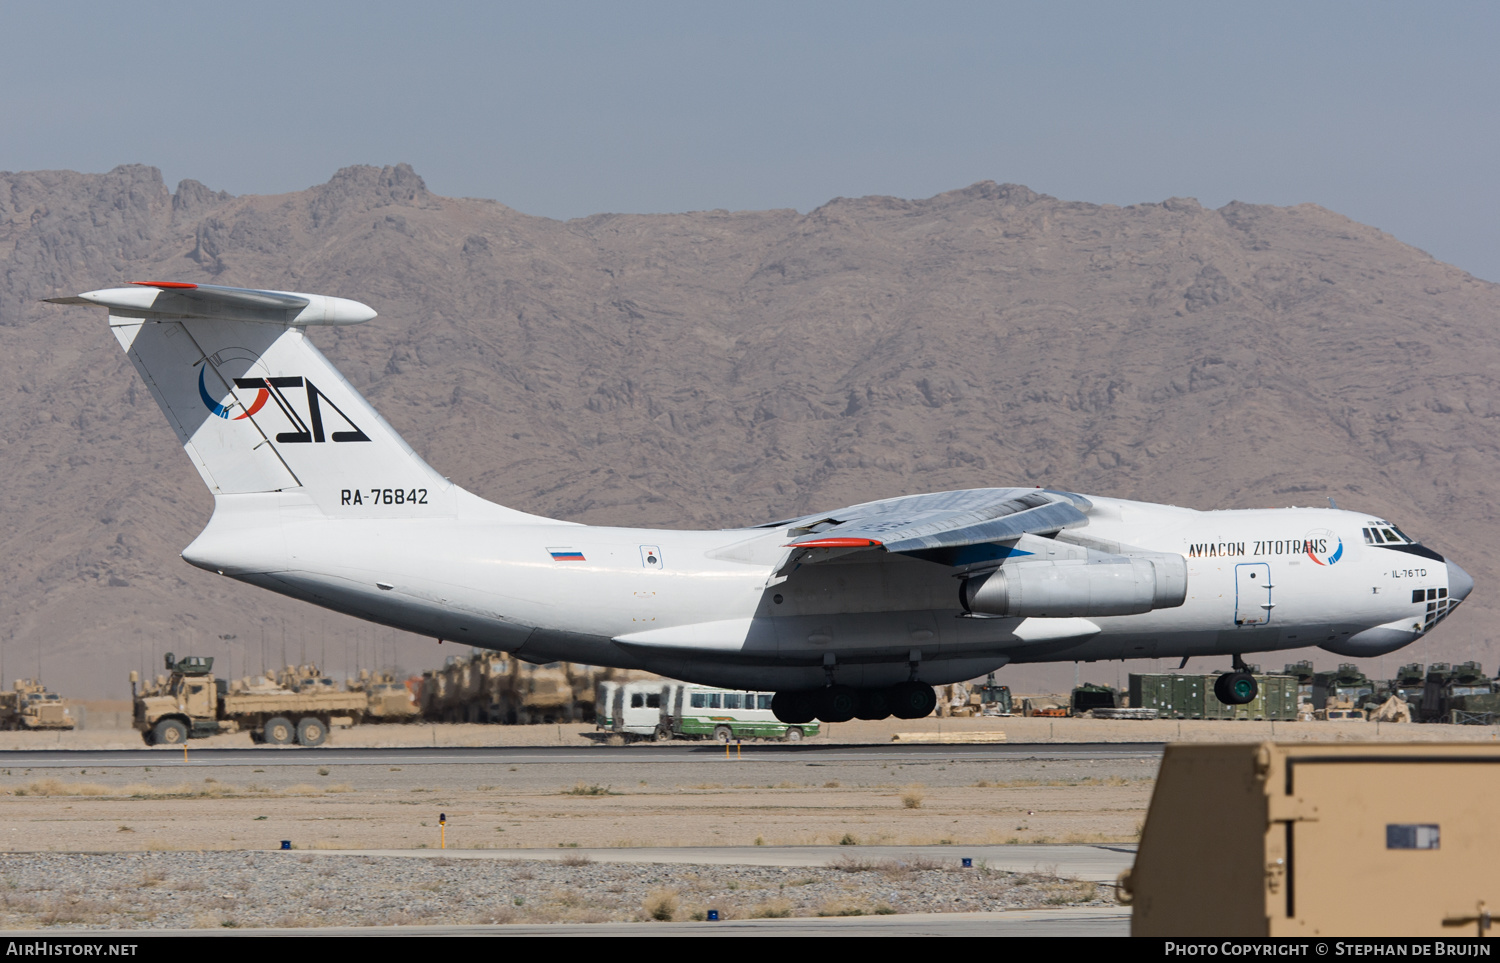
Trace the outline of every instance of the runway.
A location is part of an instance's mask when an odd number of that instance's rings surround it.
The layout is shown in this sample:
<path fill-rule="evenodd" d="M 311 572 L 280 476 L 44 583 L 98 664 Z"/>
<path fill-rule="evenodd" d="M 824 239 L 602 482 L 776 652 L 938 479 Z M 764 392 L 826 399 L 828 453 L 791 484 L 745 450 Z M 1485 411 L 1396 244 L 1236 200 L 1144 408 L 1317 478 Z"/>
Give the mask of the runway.
<path fill-rule="evenodd" d="M 1135 844 L 1009 844 L 995 845 L 899 846 L 864 845 L 856 848 L 836 846 L 574 848 L 565 851 L 532 849 L 448 850 L 304 850 L 310 856 L 378 856 L 420 859 L 481 860 L 543 860 L 556 862 L 586 857 L 594 862 L 710 866 L 826 867 L 842 859 L 877 864 L 888 861 L 925 862 L 958 868 L 963 858 L 971 859 L 973 866 L 1004 872 L 1045 874 L 1112 884 L 1135 862 Z"/>
<path fill-rule="evenodd" d="M 8 932 L 9 938 L 61 942 L 105 940 L 124 943 L 153 941 L 177 936 L 202 937 L 427 937 L 456 936 L 487 937 L 734 937 L 757 936 L 786 937 L 976 937 L 1017 936 L 1042 937 L 1120 937 L 1129 935 L 1129 910 L 1125 906 L 1014 910 L 1010 911 L 846 917 L 736 920 L 718 922 L 539 924 L 513 924 L 481 926 L 310 927 L 290 929 L 93 930 L 79 931 L 52 929 Z"/>
<path fill-rule="evenodd" d="M 218 748 L 126 749 L 49 749 L 0 751 L 0 768 L 111 768 L 167 765 L 209 767 L 485 765 L 698 764 L 724 758 L 725 747 L 715 744 L 560 747 L 303 748 L 297 747 Z M 855 763 L 914 764 L 940 760 L 960 762 L 1047 760 L 1057 761 L 1155 759 L 1164 751 L 1165 743 L 1096 743 L 960 745 L 785 745 L 760 743 L 728 748 L 733 759 L 762 764 L 786 763 L 800 766 Z"/>

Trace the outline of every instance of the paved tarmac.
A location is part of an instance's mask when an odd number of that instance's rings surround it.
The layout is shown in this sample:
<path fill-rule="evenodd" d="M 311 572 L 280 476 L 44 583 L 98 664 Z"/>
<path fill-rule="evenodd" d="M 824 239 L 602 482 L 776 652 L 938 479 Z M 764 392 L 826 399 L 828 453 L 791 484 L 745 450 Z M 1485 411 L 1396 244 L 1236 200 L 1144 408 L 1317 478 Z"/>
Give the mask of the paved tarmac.
<path fill-rule="evenodd" d="M 784 937 L 985 937 L 1008 936 L 1049 937 L 1120 937 L 1129 935 L 1129 909 L 1125 907 L 1066 907 L 1041 910 L 847 917 L 734 920 L 717 922 L 542 924 L 510 924 L 491 926 L 423 926 L 272 929 L 114 930 L 59 930 L 7 931 L 6 938 L 66 942 L 71 938 L 121 942 L 177 936 L 202 937 L 435 937 L 442 936 L 539 937 L 736 937 L 759 936 Z"/>
<path fill-rule="evenodd" d="M 900 846 L 674 847 L 533 849 L 441 850 L 297 850 L 298 856 L 376 856 L 460 860 L 537 860 L 560 861 L 585 856 L 598 863 L 619 863 L 765 866 L 788 867 L 826 867 L 844 858 L 869 862 L 925 860 L 957 867 L 963 857 L 973 859 L 973 865 L 1005 872 L 1045 874 L 1112 884 L 1123 870 L 1130 868 L 1135 858 L 1135 844 L 1009 844 L 1001 845 Z"/>
<path fill-rule="evenodd" d="M 560 747 L 302 748 L 298 747 L 194 749 L 190 743 L 185 755 L 181 748 L 110 750 L 86 749 L 48 749 L 0 751 L 0 768 L 130 767 L 171 763 L 191 766 L 426 765 L 569 764 L 590 763 L 700 763 L 725 756 L 724 747 L 714 744 Z M 793 764 L 866 762 L 897 763 L 942 759 L 977 761 L 992 759 L 1089 760 L 1160 758 L 1164 743 L 1100 743 L 984 745 L 749 745 L 730 748 L 731 756 L 746 761 Z"/>

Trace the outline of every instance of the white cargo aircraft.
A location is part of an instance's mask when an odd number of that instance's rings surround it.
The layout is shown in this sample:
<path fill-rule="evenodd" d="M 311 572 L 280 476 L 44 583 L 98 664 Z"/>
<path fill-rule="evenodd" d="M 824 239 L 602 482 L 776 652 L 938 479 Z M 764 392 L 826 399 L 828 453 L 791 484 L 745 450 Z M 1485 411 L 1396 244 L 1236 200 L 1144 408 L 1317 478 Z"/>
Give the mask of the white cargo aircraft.
<path fill-rule="evenodd" d="M 735 530 L 685 531 L 585 526 L 531 515 L 482 500 L 433 471 L 310 343 L 307 326 L 358 324 L 376 316 L 363 304 L 334 297 L 167 282 L 140 282 L 53 301 L 106 306 L 110 325 L 216 500 L 211 522 L 181 554 L 195 566 L 340 612 L 411 632 L 502 651 L 534 663 L 561 660 L 644 669 L 707 685 L 775 691 L 774 711 L 786 723 L 925 716 L 934 706 L 932 685 L 970 679 L 1011 663 L 1231 655 L 1235 669 L 1220 676 L 1215 690 L 1225 703 L 1244 704 L 1257 694 L 1242 654 L 1317 646 L 1347 657 L 1370 657 L 1393 651 L 1421 637 L 1468 595 L 1473 580 L 1461 569 L 1380 518 L 1333 509 L 1202 511 L 1042 489 L 991 488 L 896 497 Z"/>

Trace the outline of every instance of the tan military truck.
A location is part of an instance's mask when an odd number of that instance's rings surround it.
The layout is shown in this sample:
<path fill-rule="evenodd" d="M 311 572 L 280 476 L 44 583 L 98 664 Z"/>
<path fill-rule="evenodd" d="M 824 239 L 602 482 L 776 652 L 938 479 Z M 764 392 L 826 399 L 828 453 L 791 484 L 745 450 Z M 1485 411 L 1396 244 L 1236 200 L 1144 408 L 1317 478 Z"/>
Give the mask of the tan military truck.
<path fill-rule="evenodd" d="M 0 728 L 13 730 L 72 729 L 76 723 L 68 703 L 57 694 L 49 692 L 37 679 L 16 680 L 12 691 L 0 693 Z"/>
<path fill-rule="evenodd" d="M 247 730 L 254 741 L 275 745 L 319 746 L 326 741 L 331 723 L 337 718 L 356 724 L 366 712 L 367 700 L 365 693 L 330 691 L 299 692 L 263 684 L 231 690 L 227 680 L 216 680 L 212 674 L 214 658 L 191 656 L 178 660 L 169 652 L 164 660 L 170 676 L 138 692 L 138 673 L 130 672 L 134 705 L 134 725 L 149 745 L 179 745 L 189 739 Z"/>
<path fill-rule="evenodd" d="M 396 678 L 393 672 L 372 673 L 367 669 L 362 669 L 357 678 L 347 680 L 347 691 L 365 693 L 367 700 L 365 722 L 401 722 L 414 721 L 418 716 L 419 708 L 410 688 Z"/>

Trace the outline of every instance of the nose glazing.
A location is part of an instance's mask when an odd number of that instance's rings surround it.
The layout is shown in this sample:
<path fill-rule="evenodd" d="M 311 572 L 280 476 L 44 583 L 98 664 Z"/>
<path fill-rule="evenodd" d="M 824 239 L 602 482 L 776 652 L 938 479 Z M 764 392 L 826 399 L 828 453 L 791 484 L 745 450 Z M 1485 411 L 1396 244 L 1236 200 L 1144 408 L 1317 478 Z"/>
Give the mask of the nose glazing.
<path fill-rule="evenodd" d="M 1474 583 L 1472 577 L 1461 568 L 1451 561 L 1445 561 L 1448 573 L 1448 593 L 1450 600 L 1463 601 L 1471 591 Z"/>

